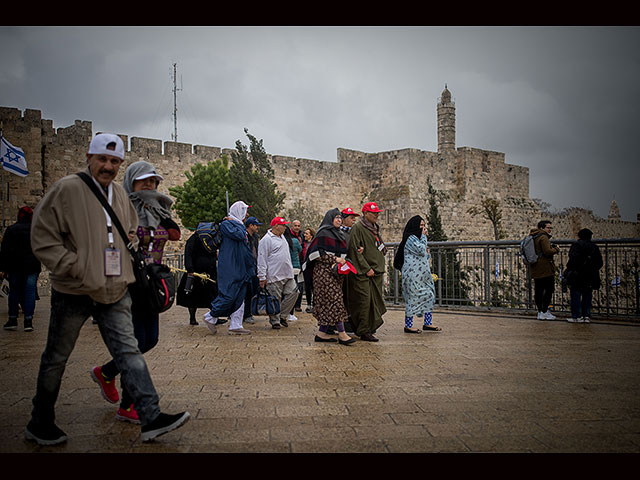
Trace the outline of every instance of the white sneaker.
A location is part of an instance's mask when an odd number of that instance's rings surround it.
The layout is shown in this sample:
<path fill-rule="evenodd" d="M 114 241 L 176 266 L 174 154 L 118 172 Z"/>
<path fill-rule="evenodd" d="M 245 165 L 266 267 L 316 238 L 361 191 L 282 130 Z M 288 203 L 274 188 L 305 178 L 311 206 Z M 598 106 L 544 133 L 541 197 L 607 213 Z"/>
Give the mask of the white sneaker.
<path fill-rule="evenodd" d="M 546 319 L 543 313 L 544 312 L 538 312 L 537 317 L 538 320 L 544 320 Z"/>
<path fill-rule="evenodd" d="M 557 318 L 551 313 L 552 312 L 548 310 L 547 312 L 543 313 L 545 319 L 548 320 L 554 320 Z"/>
<path fill-rule="evenodd" d="M 588 317 L 582 317 L 582 323 L 590 323 L 590 318 Z"/>
<path fill-rule="evenodd" d="M 582 319 L 580 318 L 569 318 L 566 320 L 570 323 L 581 323 L 582 321 Z"/>
<path fill-rule="evenodd" d="M 255 324 L 255 319 L 251 316 L 244 319 L 243 320 L 244 323 L 253 324 Z"/>
<path fill-rule="evenodd" d="M 288 321 L 296 321 L 297 319 L 296 315 L 290 314 L 288 318 Z"/>

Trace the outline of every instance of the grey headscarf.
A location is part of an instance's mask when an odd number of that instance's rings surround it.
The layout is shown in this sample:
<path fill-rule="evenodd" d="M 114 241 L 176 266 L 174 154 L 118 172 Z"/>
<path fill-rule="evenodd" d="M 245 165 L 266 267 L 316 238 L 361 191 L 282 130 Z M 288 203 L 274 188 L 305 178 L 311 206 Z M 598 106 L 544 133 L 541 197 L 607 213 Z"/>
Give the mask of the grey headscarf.
<path fill-rule="evenodd" d="M 135 208 L 138 215 L 140 226 L 156 229 L 163 218 L 171 218 L 170 208 L 173 203 L 172 199 L 156 190 L 149 190 L 133 192 L 133 182 L 141 177 L 146 178 L 150 176 L 156 177 L 159 181 L 164 178 L 158 174 L 156 169 L 151 163 L 144 161 L 138 161 L 131 164 L 125 172 L 123 183 L 124 190 L 129 194 L 129 198 Z"/>

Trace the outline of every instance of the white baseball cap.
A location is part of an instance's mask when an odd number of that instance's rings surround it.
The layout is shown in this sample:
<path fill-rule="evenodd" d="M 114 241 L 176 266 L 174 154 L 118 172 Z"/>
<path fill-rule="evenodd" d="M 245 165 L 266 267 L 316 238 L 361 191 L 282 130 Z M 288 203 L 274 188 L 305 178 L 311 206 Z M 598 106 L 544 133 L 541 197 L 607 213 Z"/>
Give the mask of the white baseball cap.
<path fill-rule="evenodd" d="M 123 141 L 119 136 L 107 133 L 100 133 L 93 138 L 90 143 L 88 154 L 111 155 L 124 160 L 124 155 L 125 153 Z M 108 149 L 107 145 L 115 142 L 115 149 Z"/>
<path fill-rule="evenodd" d="M 164 180 L 164 178 L 159 174 L 154 170 L 154 171 L 150 173 L 145 173 L 140 175 L 134 178 L 136 179 L 133 180 L 141 180 L 152 177 L 158 178 L 160 180 Z"/>

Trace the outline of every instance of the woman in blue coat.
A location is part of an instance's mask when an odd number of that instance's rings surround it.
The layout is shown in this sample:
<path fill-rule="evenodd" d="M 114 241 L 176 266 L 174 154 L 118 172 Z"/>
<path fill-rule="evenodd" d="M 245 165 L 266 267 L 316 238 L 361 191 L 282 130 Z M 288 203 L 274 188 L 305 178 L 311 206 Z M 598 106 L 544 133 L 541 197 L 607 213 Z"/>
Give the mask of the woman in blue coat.
<path fill-rule="evenodd" d="M 249 246 L 246 228 L 244 224 L 249 206 L 241 200 L 231 206 L 228 215 L 220 225 L 222 240 L 218 256 L 218 294 L 211 304 L 211 310 L 204 317 L 205 323 L 211 332 L 215 334 L 218 317 L 230 316 L 229 333 L 234 334 L 250 334 L 250 331 L 242 327 L 242 320 L 244 309 L 244 304 L 247 288 L 251 288 L 251 281 L 255 271 L 254 258 Z"/>
<path fill-rule="evenodd" d="M 441 331 L 440 327 L 432 326 L 432 312 L 435 301 L 435 287 L 429 264 L 430 256 L 428 252 L 425 222 L 421 216 L 417 215 L 410 219 L 404 229 L 402 241 L 399 246 L 394 261 L 394 267 L 401 271 L 402 289 L 405 302 L 405 323 L 404 332 L 409 333 L 421 333 L 419 329 L 413 327 L 413 316 L 424 316 L 423 330 L 432 331 Z"/>

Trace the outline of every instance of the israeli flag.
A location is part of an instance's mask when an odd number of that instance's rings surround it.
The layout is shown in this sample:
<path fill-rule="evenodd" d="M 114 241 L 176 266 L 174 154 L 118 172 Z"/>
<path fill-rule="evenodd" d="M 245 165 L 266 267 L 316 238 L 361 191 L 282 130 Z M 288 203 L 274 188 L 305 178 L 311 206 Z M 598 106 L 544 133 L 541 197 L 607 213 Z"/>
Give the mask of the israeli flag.
<path fill-rule="evenodd" d="M 25 155 L 22 149 L 12 146 L 4 137 L 0 137 L 0 158 L 3 169 L 22 177 L 24 177 L 28 175 L 27 163 L 26 162 Z"/>

